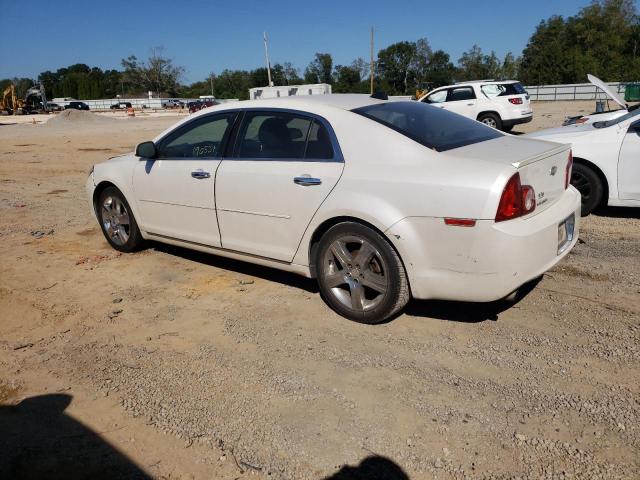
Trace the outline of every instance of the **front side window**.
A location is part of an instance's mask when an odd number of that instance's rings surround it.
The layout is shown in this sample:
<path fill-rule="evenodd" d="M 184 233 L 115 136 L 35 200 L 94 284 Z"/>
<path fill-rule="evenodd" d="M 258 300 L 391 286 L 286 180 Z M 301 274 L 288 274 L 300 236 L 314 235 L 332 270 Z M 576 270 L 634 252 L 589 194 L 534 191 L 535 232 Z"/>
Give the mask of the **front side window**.
<path fill-rule="evenodd" d="M 472 87 L 461 87 L 459 88 L 454 88 L 449 90 L 449 94 L 447 100 L 448 102 L 476 99 L 475 94 Z"/>
<path fill-rule="evenodd" d="M 447 95 L 447 90 L 443 90 L 432 93 L 426 98 L 427 103 L 441 103 L 446 101 Z"/>
<path fill-rule="evenodd" d="M 227 113 L 202 117 L 187 124 L 171 133 L 158 144 L 158 157 L 167 159 L 192 158 L 204 159 L 221 157 L 223 147 L 236 115 L 235 113 Z"/>
<path fill-rule="evenodd" d="M 245 116 L 239 135 L 237 157 L 242 158 L 259 159 L 263 158 L 290 159 L 303 159 L 305 154 L 306 141 L 312 121 L 310 118 L 289 113 L 281 112 L 248 112 Z"/>
<path fill-rule="evenodd" d="M 478 122 L 443 109 L 434 107 L 421 102 L 388 102 L 357 108 L 352 111 L 388 127 L 425 146 L 440 152 L 497 138 L 504 136 L 501 132 Z"/>

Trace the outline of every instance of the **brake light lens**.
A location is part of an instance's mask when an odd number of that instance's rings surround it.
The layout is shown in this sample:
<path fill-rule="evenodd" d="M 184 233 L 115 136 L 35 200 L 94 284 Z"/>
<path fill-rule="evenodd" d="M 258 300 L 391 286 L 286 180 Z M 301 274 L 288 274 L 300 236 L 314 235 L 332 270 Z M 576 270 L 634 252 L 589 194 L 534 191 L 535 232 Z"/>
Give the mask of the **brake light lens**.
<path fill-rule="evenodd" d="M 521 105 L 523 102 L 522 98 L 518 98 L 520 97 L 516 98 L 509 98 L 508 101 L 513 104 L 516 105 Z"/>
<path fill-rule="evenodd" d="M 495 220 L 497 222 L 513 219 L 525 215 L 534 211 L 536 207 L 535 191 L 533 187 L 528 185 L 521 185 L 521 181 L 519 173 L 515 173 L 509 180 L 503 191 L 498 207 Z"/>
<path fill-rule="evenodd" d="M 568 187 L 570 182 L 572 170 L 573 161 L 572 150 L 569 150 L 569 154 L 565 172 L 565 191 Z"/>

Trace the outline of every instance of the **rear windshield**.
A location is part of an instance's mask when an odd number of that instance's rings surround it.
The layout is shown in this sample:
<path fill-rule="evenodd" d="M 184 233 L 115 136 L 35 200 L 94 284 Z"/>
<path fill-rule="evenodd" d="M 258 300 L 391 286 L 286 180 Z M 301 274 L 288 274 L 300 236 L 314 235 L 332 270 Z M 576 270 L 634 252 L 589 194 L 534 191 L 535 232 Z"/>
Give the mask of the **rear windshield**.
<path fill-rule="evenodd" d="M 457 114 L 421 102 L 411 101 L 401 101 L 377 104 L 359 108 L 352 111 L 384 125 L 400 133 L 425 146 L 440 152 L 501 137 L 503 134 L 496 130 L 483 124 Z"/>
<path fill-rule="evenodd" d="M 492 84 L 482 85 L 481 89 L 484 94 L 489 97 L 503 96 L 518 95 L 527 93 L 523 86 L 519 83 L 499 83 L 497 84 Z"/>

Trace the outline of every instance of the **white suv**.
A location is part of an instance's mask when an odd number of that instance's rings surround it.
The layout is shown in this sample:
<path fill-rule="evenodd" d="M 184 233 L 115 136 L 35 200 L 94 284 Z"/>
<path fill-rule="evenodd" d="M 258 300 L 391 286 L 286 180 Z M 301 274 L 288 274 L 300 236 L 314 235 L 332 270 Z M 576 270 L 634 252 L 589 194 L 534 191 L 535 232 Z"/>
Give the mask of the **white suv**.
<path fill-rule="evenodd" d="M 479 121 L 499 130 L 510 131 L 514 125 L 531 122 L 533 114 L 530 104 L 530 97 L 524 88 L 518 81 L 510 80 L 503 81 L 484 80 L 456 83 L 455 85 L 440 87 L 431 91 L 418 100 Z"/>

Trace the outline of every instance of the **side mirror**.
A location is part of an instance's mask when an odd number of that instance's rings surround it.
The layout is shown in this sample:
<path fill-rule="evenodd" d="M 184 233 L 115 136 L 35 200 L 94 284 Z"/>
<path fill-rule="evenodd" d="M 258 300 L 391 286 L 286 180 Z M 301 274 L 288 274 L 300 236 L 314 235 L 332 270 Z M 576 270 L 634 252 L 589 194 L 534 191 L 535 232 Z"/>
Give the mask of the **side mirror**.
<path fill-rule="evenodd" d="M 157 156 L 157 152 L 155 144 L 151 141 L 147 141 L 141 143 L 136 146 L 135 153 L 136 156 L 142 159 L 155 159 Z"/>

